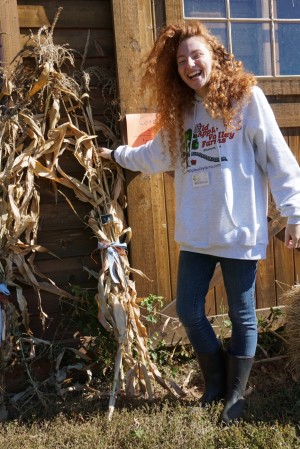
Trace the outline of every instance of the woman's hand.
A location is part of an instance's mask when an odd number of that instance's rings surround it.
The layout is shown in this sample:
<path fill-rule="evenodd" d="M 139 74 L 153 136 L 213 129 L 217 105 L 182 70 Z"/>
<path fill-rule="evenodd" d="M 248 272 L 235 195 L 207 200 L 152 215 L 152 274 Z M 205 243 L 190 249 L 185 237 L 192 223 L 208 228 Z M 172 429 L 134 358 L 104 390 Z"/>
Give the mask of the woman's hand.
<path fill-rule="evenodd" d="M 285 244 L 288 248 L 292 249 L 296 248 L 300 248 L 300 224 L 289 224 L 286 226 L 285 235 Z"/>
<path fill-rule="evenodd" d="M 99 147 L 99 155 L 103 158 L 108 160 L 112 160 L 112 157 L 111 156 L 112 150 L 109 149 L 104 147 Z"/>

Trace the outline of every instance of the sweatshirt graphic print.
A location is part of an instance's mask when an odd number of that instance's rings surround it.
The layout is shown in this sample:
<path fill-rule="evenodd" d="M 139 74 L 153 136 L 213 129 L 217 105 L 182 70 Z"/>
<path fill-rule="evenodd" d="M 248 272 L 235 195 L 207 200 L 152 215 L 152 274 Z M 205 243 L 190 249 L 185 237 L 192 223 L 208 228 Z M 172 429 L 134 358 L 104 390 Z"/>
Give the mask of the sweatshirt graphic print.
<path fill-rule="evenodd" d="M 272 110 L 260 88 L 253 87 L 250 102 L 244 106 L 242 117 L 242 128 L 238 130 L 226 131 L 222 121 L 213 119 L 205 110 L 200 101 L 196 101 L 194 110 L 185 117 L 185 156 L 183 165 L 180 157 L 174 169 L 175 179 L 176 209 L 175 239 L 183 250 L 241 259 L 259 259 L 265 257 L 268 240 L 267 212 L 268 206 L 268 181 L 277 207 L 283 216 L 288 217 L 289 223 L 300 223 L 300 171 L 298 163 L 286 143 L 276 122 Z M 169 154 L 164 149 L 160 132 L 154 139 L 139 147 L 120 146 L 115 152 L 116 161 L 125 168 L 150 174 L 172 170 Z"/>
<path fill-rule="evenodd" d="M 188 172 L 197 171 L 196 167 L 198 158 L 202 158 L 209 163 L 206 168 L 213 168 L 215 163 L 220 164 L 221 161 L 225 161 L 227 160 L 225 156 L 220 158 L 217 146 L 220 143 L 225 143 L 228 138 L 233 139 L 235 132 L 226 133 L 213 126 L 210 129 L 209 123 L 205 124 L 199 123 L 195 125 L 194 130 L 190 128 L 185 132 L 185 142 L 186 164 Z"/>

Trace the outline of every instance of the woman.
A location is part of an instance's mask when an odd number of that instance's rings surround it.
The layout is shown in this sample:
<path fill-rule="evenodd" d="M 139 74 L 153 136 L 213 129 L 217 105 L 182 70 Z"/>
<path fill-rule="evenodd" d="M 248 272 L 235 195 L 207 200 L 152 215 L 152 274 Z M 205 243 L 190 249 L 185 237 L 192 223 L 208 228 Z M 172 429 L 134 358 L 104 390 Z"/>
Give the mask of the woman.
<path fill-rule="evenodd" d="M 270 107 L 262 91 L 257 87 L 254 76 L 244 71 L 243 67 L 200 22 L 189 22 L 185 24 L 168 26 L 161 32 L 145 62 L 145 73 L 143 81 L 152 91 L 157 103 L 157 135 L 153 140 L 137 148 L 122 145 L 113 151 L 101 147 L 101 157 L 115 161 L 125 168 L 150 174 L 171 170 L 175 171 L 176 211 L 176 223 L 175 238 L 180 245 L 180 253 L 178 270 L 177 313 L 197 356 L 205 381 L 205 390 L 201 400 L 202 406 L 225 398 L 221 421 L 228 423 L 242 416 L 244 408 L 244 394 L 255 354 L 257 339 L 257 325 L 254 296 L 257 261 L 265 257 L 268 241 L 267 214 L 268 180 L 277 206 L 283 216 L 289 217 L 284 241 L 288 248 L 300 248 L 300 168 L 283 138 Z M 232 323 L 232 336 L 226 356 L 205 314 L 205 297 L 217 262 L 221 265 L 228 301 L 228 313 Z"/>

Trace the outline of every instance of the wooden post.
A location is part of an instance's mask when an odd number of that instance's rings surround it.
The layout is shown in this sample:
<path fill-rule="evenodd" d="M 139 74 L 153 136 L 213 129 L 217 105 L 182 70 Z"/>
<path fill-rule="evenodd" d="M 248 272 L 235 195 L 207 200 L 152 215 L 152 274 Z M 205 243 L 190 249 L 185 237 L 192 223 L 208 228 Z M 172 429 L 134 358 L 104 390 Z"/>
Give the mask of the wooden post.
<path fill-rule="evenodd" d="M 140 297 L 146 296 L 151 293 L 165 297 L 169 302 L 172 298 L 171 287 L 168 234 L 166 211 L 164 196 L 164 174 L 151 176 L 126 172 L 128 206 L 127 211 L 129 225 L 132 229 L 133 235 L 129 250 L 131 266 L 142 271 L 150 278 L 151 282 L 137 276 L 135 278 L 137 292 Z M 117 69 L 121 110 L 123 116 L 128 113 L 150 112 L 146 106 L 149 104 L 146 93 L 140 94 L 139 89 L 142 72 L 141 62 L 143 57 L 147 54 L 153 45 L 155 33 L 155 22 L 153 14 L 153 2 L 149 0 L 112 0 L 115 36 Z"/>
<path fill-rule="evenodd" d="M 16 65 L 15 59 L 21 48 L 20 43 L 20 35 L 18 15 L 17 0 L 0 0 L 0 57 L 1 65 L 10 73 Z"/>
<path fill-rule="evenodd" d="M 178 22 L 182 19 L 183 15 L 182 10 L 182 3 L 184 3 L 180 0 L 163 0 L 165 1 L 166 19 L 166 23 L 169 24 L 173 24 Z"/>

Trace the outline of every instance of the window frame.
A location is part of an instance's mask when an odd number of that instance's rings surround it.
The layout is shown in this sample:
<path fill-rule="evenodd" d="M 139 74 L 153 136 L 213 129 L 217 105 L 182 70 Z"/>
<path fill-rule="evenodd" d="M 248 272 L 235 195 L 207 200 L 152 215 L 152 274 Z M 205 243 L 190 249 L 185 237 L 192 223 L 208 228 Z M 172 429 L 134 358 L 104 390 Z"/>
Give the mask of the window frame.
<path fill-rule="evenodd" d="M 250 18 L 244 17 L 242 18 L 230 17 L 230 0 L 225 0 L 226 18 L 212 17 L 202 17 L 198 19 L 205 23 L 225 23 L 227 26 L 227 36 L 229 51 L 232 52 L 232 35 L 231 24 L 236 23 L 265 23 L 270 26 L 271 66 L 272 75 L 254 75 L 260 80 L 281 80 L 300 79 L 300 75 L 283 75 L 279 73 L 280 62 L 276 61 L 278 43 L 276 43 L 276 25 L 290 23 L 300 24 L 300 19 L 283 19 L 274 17 L 275 10 L 274 9 L 274 0 L 268 0 L 269 6 L 270 17 L 254 18 Z M 178 7 L 180 11 L 180 15 L 179 20 L 187 21 L 199 18 L 196 17 L 184 17 L 184 0 L 166 0 L 166 10 L 167 22 L 172 23 L 168 19 L 168 11 L 171 5 L 167 8 L 167 4 L 173 4 L 174 12 L 178 16 Z"/>

